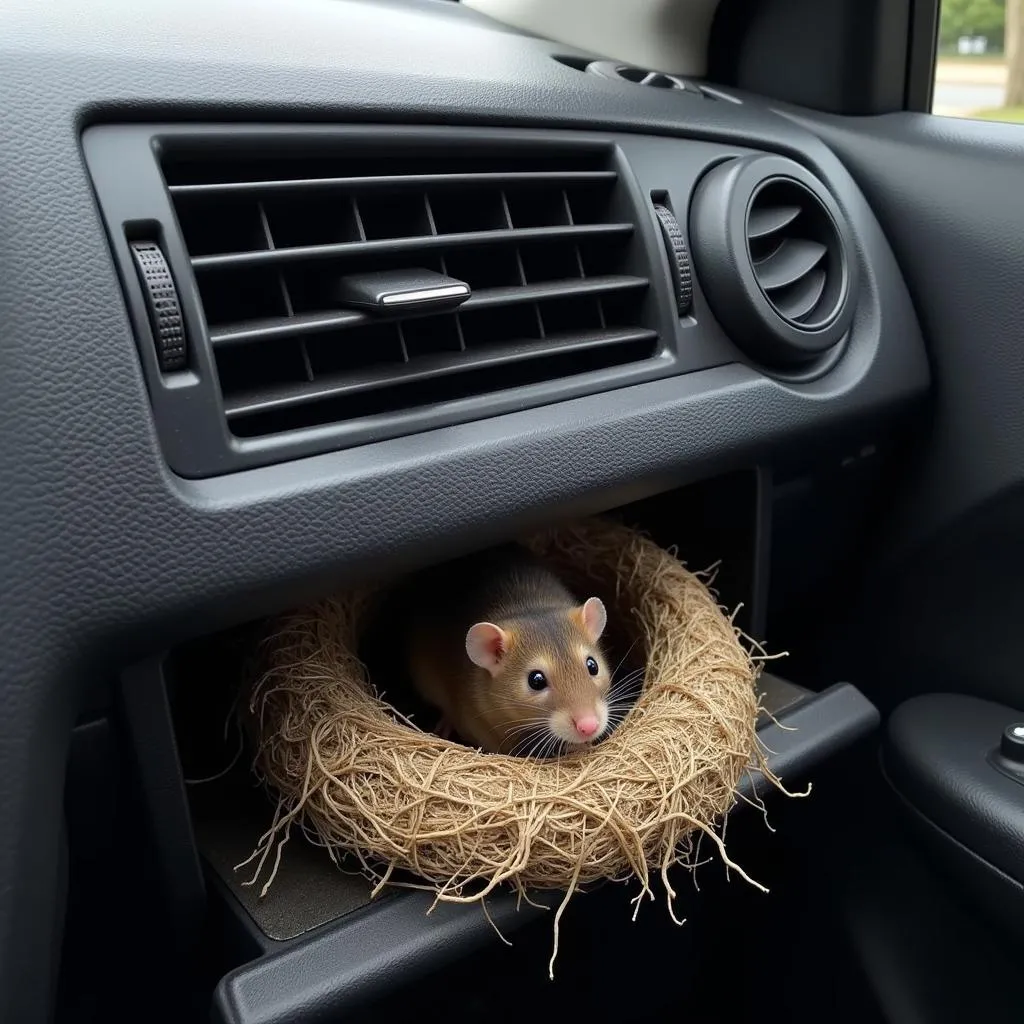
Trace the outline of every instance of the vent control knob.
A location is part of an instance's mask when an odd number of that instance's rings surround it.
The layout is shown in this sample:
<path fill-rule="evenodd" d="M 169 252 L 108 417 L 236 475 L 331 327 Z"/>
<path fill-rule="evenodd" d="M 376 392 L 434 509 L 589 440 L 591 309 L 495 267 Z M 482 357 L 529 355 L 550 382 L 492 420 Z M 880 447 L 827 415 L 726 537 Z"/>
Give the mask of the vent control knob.
<path fill-rule="evenodd" d="M 182 311 L 172 276 L 160 247 L 152 242 L 133 242 L 130 247 L 137 267 L 153 335 L 159 367 L 162 372 L 171 372 L 185 368 L 187 362 L 187 346 Z"/>
<path fill-rule="evenodd" d="M 692 277 L 689 256 L 682 230 L 675 216 L 668 206 L 661 203 L 654 203 L 654 209 L 660 224 L 668 258 L 679 317 L 686 316 L 691 310 L 693 292 Z"/>

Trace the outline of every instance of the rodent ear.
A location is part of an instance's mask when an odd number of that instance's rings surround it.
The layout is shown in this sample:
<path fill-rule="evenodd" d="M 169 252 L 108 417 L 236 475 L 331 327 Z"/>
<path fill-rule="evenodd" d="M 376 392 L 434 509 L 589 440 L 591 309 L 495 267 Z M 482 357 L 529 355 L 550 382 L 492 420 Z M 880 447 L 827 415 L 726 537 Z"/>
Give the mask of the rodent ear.
<path fill-rule="evenodd" d="M 603 603 L 598 597 L 591 597 L 583 605 L 580 613 L 584 628 L 591 642 L 596 643 L 604 632 L 607 622 L 607 613 Z"/>
<path fill-rule="evenodd" d="M 507 652 L 509 640 L 508 634 L 495 624 L 488 622 L 480 622 L 472 626 L 467 634 L 465 644 L 467 655 L 474 664 L 493 673 Z"/>

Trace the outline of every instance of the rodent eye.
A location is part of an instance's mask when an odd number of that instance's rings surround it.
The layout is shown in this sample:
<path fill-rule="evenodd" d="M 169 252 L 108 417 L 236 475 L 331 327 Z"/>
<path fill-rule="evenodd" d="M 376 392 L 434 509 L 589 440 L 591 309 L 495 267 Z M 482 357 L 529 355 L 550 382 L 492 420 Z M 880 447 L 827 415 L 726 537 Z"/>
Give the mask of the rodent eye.
<path fill-rule="evenodd" d="M 587 658 L 585 663 L 588 671 L 591 676 L 596 676 L 600 670 L 597 661 L 592 656 Z"/>
<path fill-rule="evenodd" d="M 527 678 L 528 684 L 533 691 L 542 691 L 548 687 L 548 681 L 544 673 L 538 670 L 529 673 Z"/>

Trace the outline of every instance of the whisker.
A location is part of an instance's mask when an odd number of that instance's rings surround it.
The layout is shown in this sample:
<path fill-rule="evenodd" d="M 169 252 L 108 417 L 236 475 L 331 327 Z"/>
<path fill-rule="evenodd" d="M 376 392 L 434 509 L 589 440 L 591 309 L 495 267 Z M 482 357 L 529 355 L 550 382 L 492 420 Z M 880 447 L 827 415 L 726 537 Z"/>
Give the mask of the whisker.
<path fill-rule="evenodd" d="M 539 718 L 545 713 L 538 709 L 536 705 L 524 705 L 533 715 L 521 717 L 532 719 Z M 471 722 L 480 720 L 486 716 L 487 712 L 478 712 L 470 717 Z M 522 709 L 520 708 L 498 703 L 496 706 L 505 710 L 518 711 Z"/>
<path fill-rule="evenodd" d="M 510 756 L 531 756 L 532 751 L 545 739 L 544 733 L 531 734 L 520 741 L 510 752 Z"/>
<path fill-rule="evenodd" d="M 635 702 L 627 703 L 608 703 L 606 706 L 610 716 L 619 715 L 624 716 L 635 707 Z"/>
<path fill-rule="evenodd" d="M 518 738 L 509 752 L 511 756 L 518 756 L 524 751 L 532 747 L 539 739 L 543 738 L 543 734 L 538 731 L 534 731 Z"/>
<path fill-rule="evenodd" d="M 639 693 L 642 688 L 642 677 L 638 677 L 615 682 L 609 687 L 609 696 L 614 698 L 620 695 L 627 695 L 633 693 Z"/>
<path fill-rule="evenodd" d="M 643 689 L 643 679 L 631 679 L 631 680 L 611 686 L 608 690 L 608 699 L 615 700 L 632 697 L 636 697 Z"/>
<path fill-rule="evenodd" d="M 512 736 L 527 732 L 531 732 L 539 728 L 546 727 L 546 721 L 537 720 L 506 729 L 506 736 Z"/>
<path fill-rule="evenodd" d="M 638 668 L 617 679 L 613 678 L 612 683 L 612 687 L 621 687 L 630 685 L 643 677 L 646 671 L 646 668 Z"/>
<path fill-rule="evenodd" d="M 550 739 L 550 735 L 542 735 L 531 745 L 528 756 L 538 758 L 543 758 L 543 751 Z"/>
<path fill-rule="evenodd" d="M 536 736 L 542 735 L 547 729 L 546 723 L 534 723 L 527 727 L 509 731 L 506 735 L 510 738 L 518 735 L 520 742 L 528 740 Z"/>
<path fill-rule="evenodd" d="M 639 637 L 636 637 L 616 667 L 612 674 L 613 677 L 622 667 L 622 666 L 626 661 L 639 641 Z"/>

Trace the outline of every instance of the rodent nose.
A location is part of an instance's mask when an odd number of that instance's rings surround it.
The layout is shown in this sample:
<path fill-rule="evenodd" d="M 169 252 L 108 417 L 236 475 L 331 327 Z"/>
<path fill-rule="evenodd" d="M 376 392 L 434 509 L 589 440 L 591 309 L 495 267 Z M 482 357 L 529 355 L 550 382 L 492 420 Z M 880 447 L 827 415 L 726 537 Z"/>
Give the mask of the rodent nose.
<path fill-rule="evenodd" d="M 597 732 L 599 723 L 597 717 L 592 714 L 579 717 L 574 719 L 574 725 L 579 735 L 585 739 L 589 739 Z"/>

